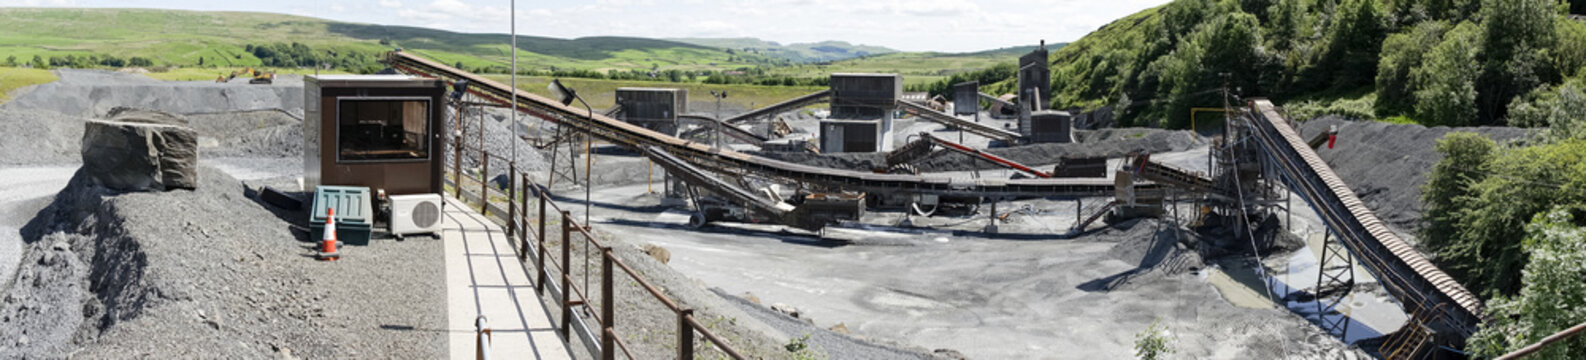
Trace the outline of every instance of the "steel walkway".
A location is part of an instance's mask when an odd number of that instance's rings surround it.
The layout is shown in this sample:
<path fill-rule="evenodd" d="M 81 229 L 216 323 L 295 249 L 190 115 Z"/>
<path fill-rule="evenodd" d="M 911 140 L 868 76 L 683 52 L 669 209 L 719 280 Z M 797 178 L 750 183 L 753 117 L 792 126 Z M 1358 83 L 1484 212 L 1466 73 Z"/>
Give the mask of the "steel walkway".
<path fill-rule="evenodd" d="M 508 238 L 502 228 L 453 198 L 445 197 L 443 236 L 447 292 L 447 328 L 450 359 L 476 359 L 475 321 L 479 315 L 485 316 L 493 331 L 491 353 L 497 359 L 572 359 L 565 341 L 559 337 L 544 306 Z"/>

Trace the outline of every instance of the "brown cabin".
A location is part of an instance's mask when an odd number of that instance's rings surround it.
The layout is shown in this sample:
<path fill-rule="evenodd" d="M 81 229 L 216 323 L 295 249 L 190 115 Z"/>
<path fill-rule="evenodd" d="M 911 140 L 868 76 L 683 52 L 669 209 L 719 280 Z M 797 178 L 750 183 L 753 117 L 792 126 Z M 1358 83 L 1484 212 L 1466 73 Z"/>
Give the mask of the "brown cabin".
<path fill-rule="evenodd" d="M 446 85 L 443 81 L 402 75 L 326 75 L 305 78 L 304 161 L 304 183 L 306 191 L 314 191 L 319 185 L 361 186 L 376 190 L 385 190 L 389 195 L 441 193 L 443 184 L 444 116 Z"/>

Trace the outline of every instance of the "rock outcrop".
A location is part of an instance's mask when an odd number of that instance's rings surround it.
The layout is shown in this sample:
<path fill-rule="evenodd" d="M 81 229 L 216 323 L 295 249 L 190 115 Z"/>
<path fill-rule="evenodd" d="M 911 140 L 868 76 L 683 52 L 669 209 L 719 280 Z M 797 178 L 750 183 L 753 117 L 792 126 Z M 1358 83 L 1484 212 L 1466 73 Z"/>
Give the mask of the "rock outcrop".
<path fill-rule="evenodd" d="M 173 189 L 194 189 L 198 182 L 198 134 L 187 126 L 187 121 L 179 116 L 155 111 L 119 108 L 111 112 L 109 120 L 90 120 L 85 125 L 82 150 L 83 169 L 94 183 L 119 191 L 161 191 Z"/>

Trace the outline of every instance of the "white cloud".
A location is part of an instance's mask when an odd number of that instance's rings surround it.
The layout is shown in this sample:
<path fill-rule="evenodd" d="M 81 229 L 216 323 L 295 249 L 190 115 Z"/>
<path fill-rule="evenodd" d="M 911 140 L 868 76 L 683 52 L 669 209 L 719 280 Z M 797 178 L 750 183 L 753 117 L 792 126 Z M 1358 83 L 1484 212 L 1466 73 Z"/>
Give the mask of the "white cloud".
<path fill-rule="evenodd" d="M 75 0 L 0 0 L 0 6 L 36 7 L 37 6 L 74 6 L 78 4 Z"/>
<path fill-rule="evenodd" d="M 391 0 L 379 0 L 378 3 L 380 6 L 390 8 L 399 8 L 403 5 L 401 1 Z"/>

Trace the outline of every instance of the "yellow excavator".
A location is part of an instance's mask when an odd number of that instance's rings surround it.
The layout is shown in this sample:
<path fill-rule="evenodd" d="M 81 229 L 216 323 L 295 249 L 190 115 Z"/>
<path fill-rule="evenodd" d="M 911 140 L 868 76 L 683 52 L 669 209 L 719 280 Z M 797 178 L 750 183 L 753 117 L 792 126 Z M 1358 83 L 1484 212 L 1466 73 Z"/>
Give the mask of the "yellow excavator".
<path fill-rule="evenodd" d="M 226 83 L 240 76 L 244 76 L 251 77 L 248 84 L 272 84 L 275 77 L 275 72 L 267 72 L 249 67 L 235 71 L 228 75 L 224 74 L 217 76 L 216 83 Z"/>

